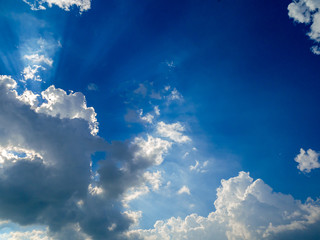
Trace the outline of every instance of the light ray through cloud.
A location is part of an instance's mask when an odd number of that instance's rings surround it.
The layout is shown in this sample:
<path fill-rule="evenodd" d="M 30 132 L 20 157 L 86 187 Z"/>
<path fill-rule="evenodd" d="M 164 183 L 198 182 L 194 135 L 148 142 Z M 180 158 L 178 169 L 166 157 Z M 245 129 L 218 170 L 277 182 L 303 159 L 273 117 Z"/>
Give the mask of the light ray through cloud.
<path fill-rule="evenodd" d="M 320 239 L 319 162 L 320 129 L 317 104 L 320 100 L 317 58 L 319 54 L 319 0 L 311 0 L 254 2 L 250 3 L 223 1 L 168 1 L 144 0 L 136 2 L 127 1 L 79 0 L 12 0 L 0 3 L 0 29 L 3 34 L 0 38 L 0 240 L 59 240 L 64 239 L 87 240 L 157 240 L 209 239 L 222 240 L 245 239 L 251 240 Z"/>

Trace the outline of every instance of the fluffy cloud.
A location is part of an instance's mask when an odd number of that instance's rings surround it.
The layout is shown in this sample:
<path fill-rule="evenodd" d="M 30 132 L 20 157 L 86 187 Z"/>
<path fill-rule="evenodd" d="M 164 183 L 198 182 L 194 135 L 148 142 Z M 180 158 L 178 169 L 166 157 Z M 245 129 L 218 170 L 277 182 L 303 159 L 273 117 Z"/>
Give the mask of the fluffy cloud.
<path fill-rule="evenodd" d="M 175 142 L 180 143 L 191 141 L 191 140 L 189 137 L 182 134 L 185 130 L 185 129 L 179 122 L 171 124 L 167 124 L 162 121 L 159 121 L 157 125 L 157 132 L 163 137 L 169 138 Z"/>
<path fill-rule="evenodd" d="M 45 70 L 45 68 L 40 65 L 36 65 L 30 66 L 30 65 L 26 67 L 23 70 L 22 74 L 24 78 L 24 80 L 31 80 L 38 81 L 42 81 L 39 74 L 39 69 L 41 70 Z"/>
<path fill-rule="evenodd" d="M 308 25 L 310 25 L 310 30 L 308 34 L 308 36 L 318 44 L 320 43 L 320 1 L 318 0 L 296 0 L 298 1 L 294 1 L 288 5 L 289 17 L 294 19 L 294 21 Z M 319 48 L 320 47 L 316 45 L 311 48 L 311 49 L 313 53 L 318 54 L 320 53 Z"/>
<path fill-rule="evenodd" d="M 40 94 L 46 101 L 39 106 L 35 106 L 33 101 L 27 101 L 27 94 L 23 97 L 15 91 L 16 83 L 11 77 L 0 75 L 0 205 L 0 219 L 9 221 L 22 225 L 40 224 L 48 227 L 48 235 L 54 239 L 84 239 L 88 236 L 95 240 L 104 239 L 123 239 L 123 234 L 136 219 L 132 219 L 130 214 L 122 212 L 122 200 L 126 192 L 131 188 L 135 188 L 146 185 L 153 189 L 158 189 L 161 174 L 157 172 L 153 173 L 146 173 L 146 169 L 151 166 L 158 165 L 163 161 L 163 156 L 169 149 L 172 143 L 149 136 L 145 139 L 141 137 L 136 138 L 132 141 L 108 143 L 96 135 L 91 134 L 88 124 L 94 115 L 94 109 L 88 109 L 83 95 L 79 93 L 67 93 L 52 86 Z M 92 172 L 91 155 L 98 151 L 107 152 L 107 158 L 100 161 L 97 173 Z M 6 234 L 5 238 L 20 239 L 20 232 Z M 41 233 L 29 232 L 30 239 L 39 237 Z M 94 178 L 95 173 L 99 175 L 98 179 Z"/>
<path fill-rule="evenodd" d="M 190 189 L 186 186 L 182 186 L 184 187 L 181 187 L 177 193 L 180 194 L 178 195 L 185 194 L 190 195 L 191 193 L 190 194 Z"/>
<path fill-rule="evenodd" d="M 295 160 L 298 164 L 299 163 L 297 167 L 300 171 L 308 173 L 313 169 L 320 168 L 320 164 L 318 161 L 320 154 L 311 149 L 308 149 L 307 152 L 303 149 L 301 147 L 300 151 L 300 155 L 299 153 L 295 158 Z"/>
<path fill-rule="evenodd" d="M 49 240 L 51 239 L 47 236 L 47 232 L 46 231 L 36 230 L 32 230 L 34 231 L 20 232 L 13 232 L 0 234 L 0 239 L 13 240 Z"/>
<path fill-rule="evenodd" d="M 44 113 L 48 115 L 54 116 L 58 116 L 60 118 L 71 118 L 69 119 L 79 118 L 88 121 L 91 132 L 95 136 L 98 132 L 98 124 L 95 111 L 93 107 L 87 107 L 85 96 L 79 92 L 67 94 L 64 90 L 55 88 L 54 86 L 51 86 L 40 94 L 45 101 L 42 105 L 36 108 L 36 112 L 40 113 Z"/>
<path fill-rule="evenodd" d="M 221 185 L 217 190 L 217 198 L 214 204 L 216 210 L 205 217 L 192 214 L 183 219 L 173 217 L 167 220 L 156 222 L 153 229 L 145 230 L 140 229 L 136 230 L 132 230 L 128 235 L 134 239 L 159 240 L 180 239 L 195 239 L 210 240 L 215 239 L 219 240 L 226 239 L 230 240 L 235 239 L 313 239 L 320 234 L 320 202 L 309 199 L 304 203 L 294 199 L 292 196 L 273 192 L 271 188 L 260 179 L 253 181 L 249 174 L 241 171 L 236 177 L 221 181 Z"/>
<path fill-rule="evenodd" d="M 90 9 L 91 7 L 91 0 L 35 0 L 31 2 L 32 1 L 26 0 L 22 0 L 30 6 L 32 10 L 44 10 L 46 9 L 46 5 L 51 8 L 54 4 L 55 5 L 66 11 L 70 11 L 71 7 L 75 6 L 79 8 L 80 12 L 81 13 Z"/>

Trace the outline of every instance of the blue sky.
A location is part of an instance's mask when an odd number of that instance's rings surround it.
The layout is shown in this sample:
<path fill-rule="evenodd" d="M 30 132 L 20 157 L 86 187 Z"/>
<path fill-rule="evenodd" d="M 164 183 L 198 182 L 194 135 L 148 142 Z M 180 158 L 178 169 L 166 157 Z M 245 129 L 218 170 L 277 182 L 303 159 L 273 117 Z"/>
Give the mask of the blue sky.
<path fill-rule="evenodd" d="M 94 239 L 289 239 L 294 236 L 304 239 L 317 239 L 320 235 L 319 181 L 320 177 L 319 104 L 320 6 L 319 0 L 277 1 L 196 1 L 58 0 L 11 0 L 0 2 L 0 95 L 0 239 Z"/>

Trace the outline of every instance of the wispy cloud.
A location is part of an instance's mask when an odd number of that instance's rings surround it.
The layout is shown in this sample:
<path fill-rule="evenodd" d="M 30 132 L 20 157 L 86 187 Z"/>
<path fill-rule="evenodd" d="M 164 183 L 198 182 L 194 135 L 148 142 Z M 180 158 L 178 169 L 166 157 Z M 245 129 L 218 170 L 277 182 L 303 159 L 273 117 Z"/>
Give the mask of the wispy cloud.
<path fill-rule="evenodd" d="M 182 134 L 185 130 L 184 126 L 182 126 L 179 122 L 170 124 L 167 124 L 162 121 L 159 121 L 157 125 L 157 132 L 163 137 L 169 138 L 175 142 L 180 143 L 191 141 L 191 139 L 187 136 Z"/>

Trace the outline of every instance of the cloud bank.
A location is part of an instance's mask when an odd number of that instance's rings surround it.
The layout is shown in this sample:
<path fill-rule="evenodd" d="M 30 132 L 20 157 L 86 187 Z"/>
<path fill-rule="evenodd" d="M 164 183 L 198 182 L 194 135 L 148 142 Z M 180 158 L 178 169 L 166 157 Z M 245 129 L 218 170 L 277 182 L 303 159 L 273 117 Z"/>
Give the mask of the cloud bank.
<path fill-rule="evenodd" d="M 164 221 L 161 220 L 156 222 L 153 229 L 143 230 L 133 230 L 128 235 L 133 239 L 159 240 L 180 239 L 222 240 L 245 239 L 313 239 L 320 234 L 320 202 L 309 199 L 304 203 L 294 199 L 292 196 L 273 192 L 271 188 L 260 179 L 254 180 L 245 172 L 241 172 L 236 177 L 221 181 L 221 185 L 217 190 L 217 198 L 214 204 L 216 210 L 212 212 L 206 217 L 199 216 L 195 214 L 188 215 L 185 219 L 173 217 Z"/>

